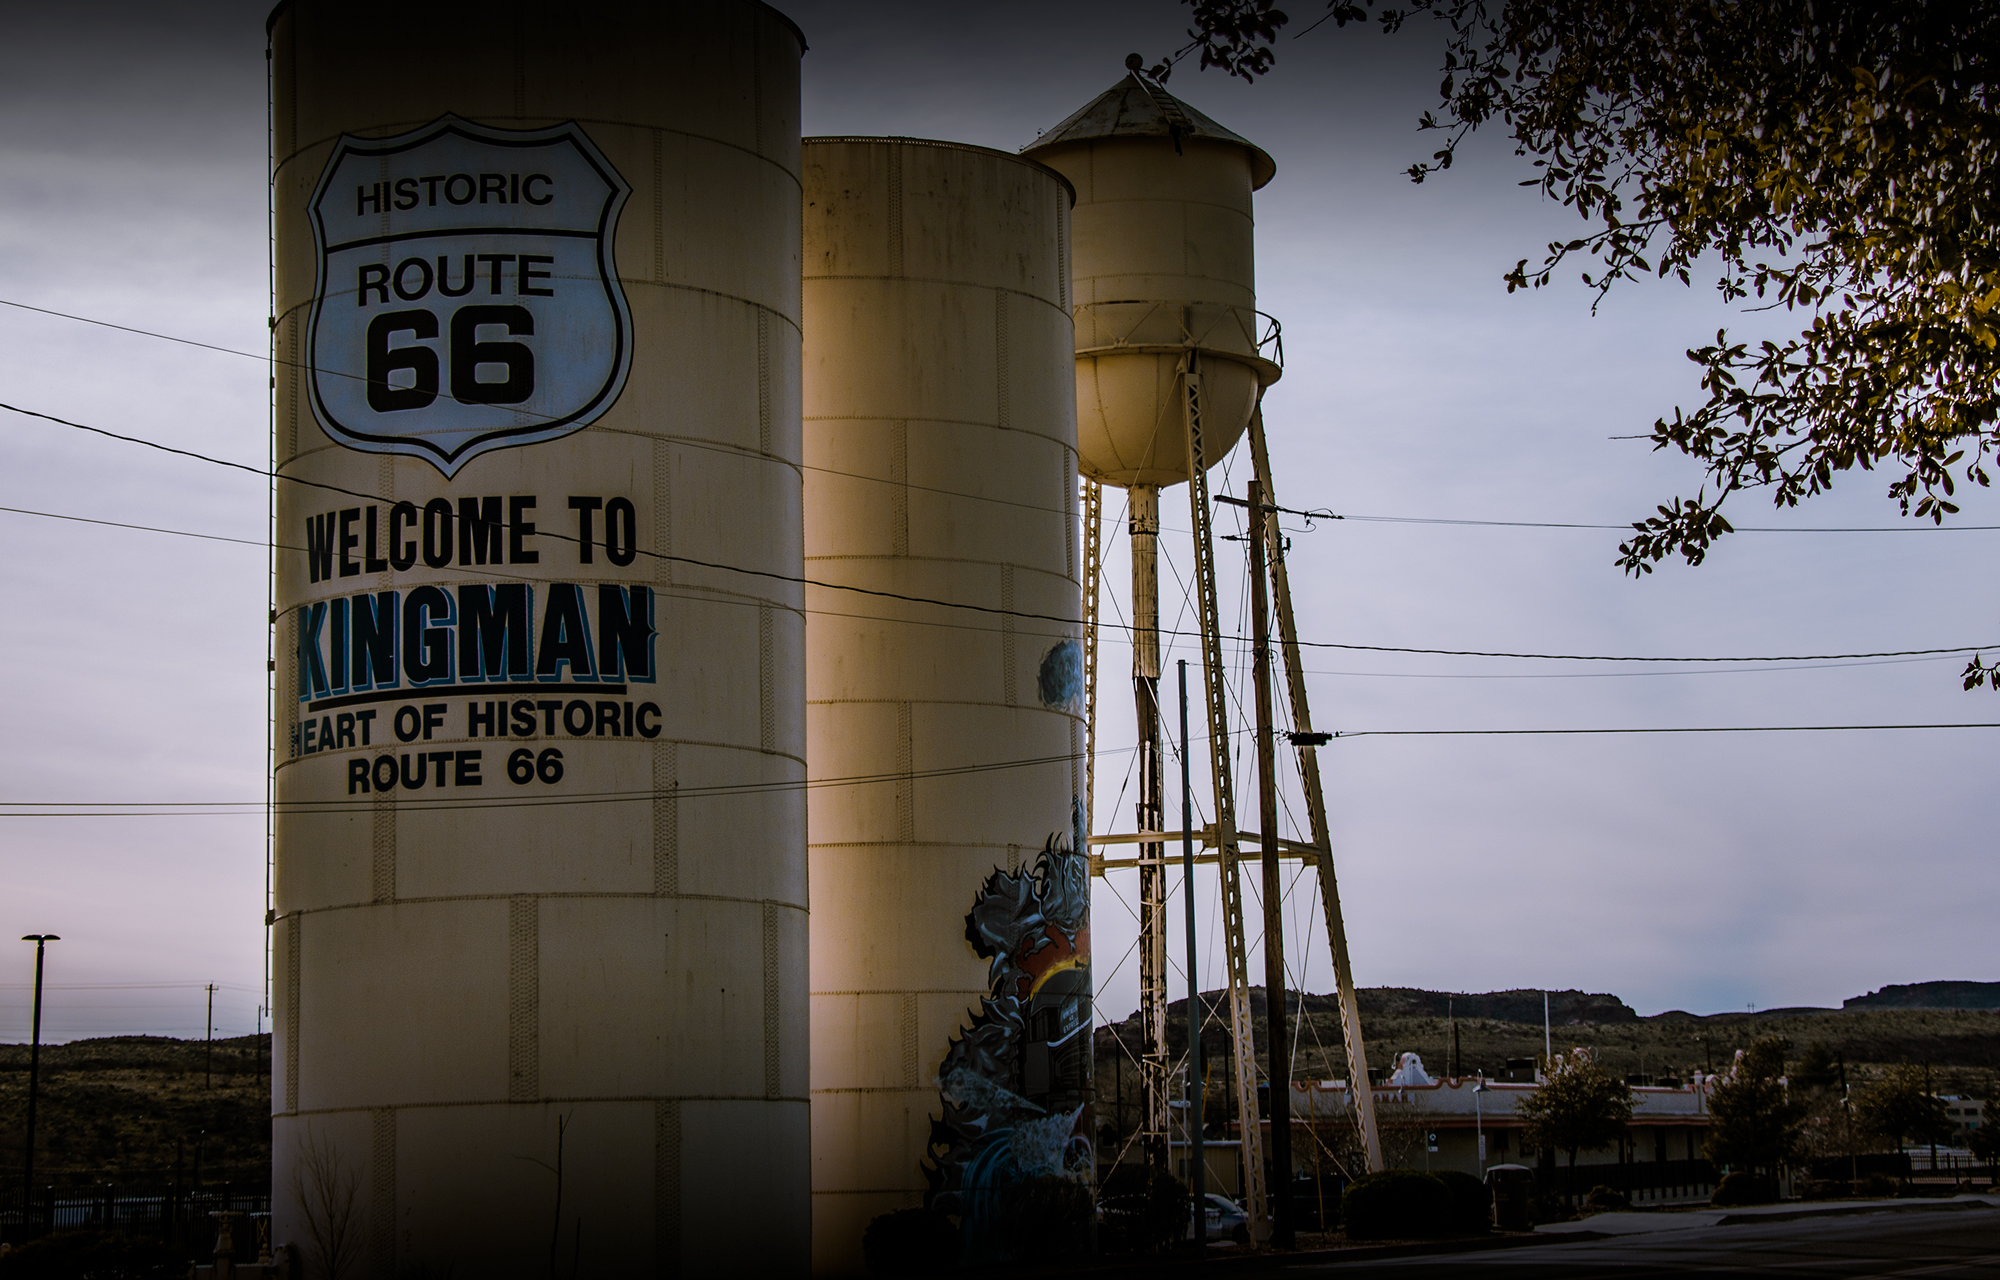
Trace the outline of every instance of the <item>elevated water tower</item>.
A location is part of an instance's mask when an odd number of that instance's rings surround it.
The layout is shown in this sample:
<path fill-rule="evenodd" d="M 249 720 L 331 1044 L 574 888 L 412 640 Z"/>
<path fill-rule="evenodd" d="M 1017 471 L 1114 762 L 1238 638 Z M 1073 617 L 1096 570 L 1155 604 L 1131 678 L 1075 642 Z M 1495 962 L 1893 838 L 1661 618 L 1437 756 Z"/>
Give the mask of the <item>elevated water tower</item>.
<path fill-rule="evenodd" d="M 1139 742 L 1136 868 L 1140 879 L 1140 999 L 1144 1116 L 1139 1134 L 1150 1163 L 1168 1165 L 1170 1061 L 1167 1048 L 1166 843 L 1145 837 L 1166 831 L 1160 740 L 1158 541 L 1160 488 L 1188 482 L 1209 741 L 1223 745 L 1229 738 L 1206 470 L 1229 452 L 1258 418 L 1261 394 L 1282 375 L 1278 325 L 1256 309 L 1253 194 L 1274 177 L 1276 165 L 1267 152 L 1172 96 L 1141 71 L 1135 54 L 1126 77 L 1022 150 L 1070 179 L 1078 195 L 1072 218 L 1078 465 L 1086 480 L 1086 674 L 1094 748 L 1096 557 L 1101 527 L 1100 485 L 1127 489 L 1132 576 L 1133 681 Z M 1219 862 L 1237 1114 L 1259 1114 L 1229 751 L 1211 749 L 1215 860 Z M 1312 747 L 1300 746 L 1315 836 L 1304 856 L 1317 858 L 1351 1055 L 1359 1061 L 1360 1037 Z M 1245 1195 L 1254 1236 L 1265 1234 L 1264 1157 L 1256 1124 L 1241 1127 Z M 1298 729 L 1310 730 L 1281 556 L 1272 562 Z M 1356 1102 L 1371 1166 L 1379 1168 L 1370 1098 L 1364 1088 Z M 1260 425 L 1252 434 L 1257 476 L 1268 495 L 1270 480 Z"/>
<path fill-rule="evenodd" d="M 1139 741 L 1137 833 L 1165 831 L 1159 697 L 1160 656 L 1157 556 L 1160 488 L 1189 481 L 1204 617 L 1214 613 L 1214 578 L 1205 471 L 1241 439 L 1262 392 L 1281 372 L 1260 348 L 1260 318 L 1255 306 L 1253 192 L 1271 179 L 1276 165 L 1264 151 L 1173 97 L 1136 70 L 1023 150 L 1068 178 L 1076 189 L 1073 265 L 1079 468 L 1087 479 L 1086 543 L 1094 554 L 1098 538 L 1097 484 L 1127 489 L 1132 572 L 1133 681 Z M 1143 1120 L 1140 1135 L 1150 1163 L 1168 1164 L 1169 1098 L 1166 1020 L 1166 844 L 1146 841 L 1139 854 Z M 1257 1114 L 1238 878 L 1226 871 L 1223 880 L 1239 1115 Z M 1213 753 L 1221 856 L 1233 867 L 1235 849 L 1229 768 L 1225 753 Z M 1254 1222 L 1261 1205 L 1261 1152 L 1254 1126 L 1245 1126 L 1243 1155 Z M 1210 704 L 1220 707 L 1220 662 L 1209 664 Z M 1094 688 L 1095 643 L 1086 663 Z"/>

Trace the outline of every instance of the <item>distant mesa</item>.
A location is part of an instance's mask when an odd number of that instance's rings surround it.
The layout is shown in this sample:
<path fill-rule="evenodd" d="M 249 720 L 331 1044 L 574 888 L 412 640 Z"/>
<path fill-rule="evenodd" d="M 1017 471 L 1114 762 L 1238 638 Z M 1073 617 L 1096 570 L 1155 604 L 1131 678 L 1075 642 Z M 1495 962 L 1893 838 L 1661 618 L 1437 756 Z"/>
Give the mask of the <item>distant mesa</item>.
<path fill-rule="evenodd" d="M 1866 995 L 1843 1000 L 1843 1009 L 2000 1010 L 2000 982 L 1936 981 L 1921 983 L 1888 985 Z"/>
<path fill-rule="evenodd" d="M 1438 992 L 1420 989 L 1383 987 L 1358 989 L 1357 999 L 1362 1012 L 1381 1015 L 1446 1017 L 1449 1013 L 1462 1018 L 1540 1024 L 1544 1018 L 1544 991 L 1520 989 L 1475 994 Z M 1615 995 L 1568 990 L 1547 992 L 1549 1021 L 1556 1025 L 1596 1025 L 1638 1022 L 1639 1015 Z"/>

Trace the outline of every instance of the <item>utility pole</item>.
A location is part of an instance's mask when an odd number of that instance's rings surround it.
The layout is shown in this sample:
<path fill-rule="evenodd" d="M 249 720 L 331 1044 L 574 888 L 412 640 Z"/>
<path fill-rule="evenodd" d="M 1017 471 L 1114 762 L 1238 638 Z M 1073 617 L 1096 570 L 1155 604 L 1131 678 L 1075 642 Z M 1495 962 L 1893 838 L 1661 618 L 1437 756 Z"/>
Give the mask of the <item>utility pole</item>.
<path fill-rule="evenodd" d="M 215 985 L 211 983 L 206 986 L 207 998 L 205 1068 L 205 1089 L 212 1087 L 213 1008 L 213 999 L 215 991 Z"/>
<path fill-rule="evenodd" d="M 1272 709 L 1265 524 L 1268 517 L 1262 484 L 1253 479 L 1248 486 L 1251 558 L 1254 686 L 1259 783 L 1268 1049 L 1272 1178 L 1269 1192 L 1272 1209 L 1274 1247 L 1291 1250 L 1296 1244 L 1291 1208 L 1290 1113 L 1290 1041 L 1287 1029 L 1282 910 L 1283 887 L 1278 839 L 1278 813 Z"/>
<path fill-rule="evenodd" d="M 1129 490 L 1129 538 L 1132 562 L 1133 681 L 1138 739 L 1136 823 L 1141 834 L 1164 831 L 1163 770 L 1160 748 L 1158 578 L 1158 487 L 1139 485 Z M 1149 842 L 1141 845 L 1139 864 L 1141 929 L 1139 943 L 1141 1049 L 1142 1145 L 1148 1165 L 1165 1172 L 1169 1167 L 1168 1063 L 1166 1041 L 1167 980 L 1165 843 Z"/>
<path fill-rule="evenodd" d="M 29 1087 L 27 1108 L 22 1213 L 22 1222 L 26 1224 L 32 1203 L 35 1168 L 35 1149 L 40 1043 L 45 946 L 47 942 L 61 940 L 57 935 L 25 935 L 21 940 L 36 942 L 36 952 Z"/>
<path fill-rule="evenodd" d="M 1450 1076 L 1455 1079 L 1463 1078 L 1459 1031 L 1455 1018 L 1455 998 L 1448 996 L 1448 1018 L 1450 1033 Z"/>
<path fill-rule="evenodd" d="M 1352 1087 L 1349 1093 L 1368 1171 L 1384 1169 L 1364 1041 L 1340 901 L 1327 807 L 1316 753 L 1331 737 L 1313 730 L 1286 564 L 1286 542 L 1275 519 L 1265 526 L 1269 575 L 1294 729 L 1287 735 L 1296 753 L 1317 864 L 1317 874 L 1339 1006 L 1344 1047 Z M 1266 503 L 1276 508 L 1275 489 L 1260 407 L 1252 412 L 1249 431 L 1253 467 Z"/>
<path fill-rule="evenodd" d="M 1205 1247 L 1207 1238 L 1204 1102 L 1204 1071 L 1202 1033 L 1204 1020 L 1197 955 L 1197 922 L 1195 902 L 1192 792 L 1189 745 L 1189 708 L 1186 659 L 1178 660 L 1183 822 L 1182 844 L 1189 994 L 1187 1013 L 1189 1044 L 1189 1138 L 1191 1157 L 1190 1177 L 1194 1240 L 1197 1248 Z"/>

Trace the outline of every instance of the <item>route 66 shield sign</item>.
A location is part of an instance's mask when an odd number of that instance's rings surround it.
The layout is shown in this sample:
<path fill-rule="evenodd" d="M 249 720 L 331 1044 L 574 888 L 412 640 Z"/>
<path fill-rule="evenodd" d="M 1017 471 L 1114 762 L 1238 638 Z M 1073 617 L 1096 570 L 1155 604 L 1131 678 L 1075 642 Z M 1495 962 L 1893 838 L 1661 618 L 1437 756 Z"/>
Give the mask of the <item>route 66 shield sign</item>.
<path fill-rule="evenodd" d="M 612 262 L 613 232 L 629 187 L 576 123 L 529 131 L 498 130 L 447 116 L 413 132 L 385 139 L 340 138 L 308 206 L 319 260 L 308 342 L 308 380 L 313 407 L 325 431 L 348 448 L 424 457 L 448 477 L 483 452 L 555 439 L 581 429 L 609 409 L 624 385 L 632 355 L 631 317 Z"/>

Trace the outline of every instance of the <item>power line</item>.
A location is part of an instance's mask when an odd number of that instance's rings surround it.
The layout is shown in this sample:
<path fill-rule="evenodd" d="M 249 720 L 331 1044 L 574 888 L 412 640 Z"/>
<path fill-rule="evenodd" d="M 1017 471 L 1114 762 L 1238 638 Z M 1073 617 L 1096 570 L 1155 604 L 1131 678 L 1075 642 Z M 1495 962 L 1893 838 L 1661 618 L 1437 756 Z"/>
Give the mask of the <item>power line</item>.
<path fill-rule="evenodd" d="M 255 353 L 93 318 L 1 299 L 0 305 L 54 317 L 303 371 L 317 372 L 352 381 L 369 381 L 364 375 L 317 369 L 305 362 L 282 359 L 268 353 Z M 896 484 L 900 487 L 960 499 L 979 501 L 1073 517 L 1074 512 L 1058 507 L 941 488 L 818 466 L 801 461 L 797 464 L 802 470 L 883 484 Z M 745 452 L 737 447 L 688 439 L 678 439 L 674 442 L 688 447 L 738 455 Z M 515 410 L 527 417 L 553 422 L 554 416 L 524 410 Z"/>
<path fill-rule="evenodd" d="M 80 817 L 263 816 L 265 801 L 232 801 L 136 802 L 124 801 L 0 801 L 0 818 Z M 1073 757 L 1066 754 L 934 769 L 792 781 L 739 783 L 673 789 L 671 793 L 677 800 L 925 780 L 1069 763 Z M 660 793 L 649 789 L 582 793 L 554 797 L 496 801 L 446 796 L 399 800 L 399 806 L 433 812 L 552 807 L 654 800 Z M 309 813 L 372 812 L 374 803 L 340 799 L 328 801 L 280 801 L 271 807 L 280 812 Z M 1129 747 L 1100 751 L 1099 756 L 1135 751 Z"/>
<path fill-rule="evenodd" d="M 1274 510 L 1306 518 L 1362 522 L 1454 526 L 1573 529 L 1628 532 L 1636 530 L 1635 524 L 1601 524 L 1597 523 L 1388 516 L 1333 512 L 1329 509 L 1298 509 L 1277 506 Z M 368 381 L 363 375 L 316 369 L 304 362 L 280 359 L 269 353 L 256 353 L 0 298 L 2 306 L 290 368 L 320 372 L 354 381 Z M 1732 532 L 1789 533 L 1886 533 L 2000 531 L 2000 526 L 1942 525 L 1933 523 L 1902 526 L 1838 526 L 1832 527 L 1732 526 Z M 891 484 L 950 497 L 982 501 L 1069 516 L 1075 514 L 1065 509 L 928 486 L 800 463 L 801 469 L 877 483 Z M 700 441 L 679 440 L 679 444 L 734 454 L 739 450 Z M 1648 436 L 1618 436 L 1611 439 L 1652 439 Z M 528 411 L 527 416 L 549 418 Z"/>
<path fill-rule="evenodd" d="M 1816 662 L 1958 654 L 1995 648 L 1994 643 L 1909 650 L 1807 655 L 1742 656 L 1651 656 L 1564 654 L 1406 647 L 1298 640 L 1300 647 L 1329 648 L 1358 651 L 1541 660 L 1636 663 L 1733 663 Z M 1241 641 L 1241 636 L 1229 638 Z"/>
<path fill-rule="evenodd" d="M 807 586 L 990 614 L 1053 622 L 1069 626 L 1081 625 L 1078 619 L 982 605 L 949 601 L 825 581 L 638 548 L 634 548 L 635 553 L 649 558 Z M 0 409 L 109 438 L 283 482 L 288 482 L 371 502 L 394 504 L 397 499 L 285 474 L 88 425 L 0 401 Z M 582 545 L 582 538 L 539 530 L 536 536 Z"/>
<path fill-rule="evenodd" d="M 2000 729 L 2000 722 L 1981 723 L 1942 723 L 1843 725 L 1654 727 L 1490 729 L 1382 730 L 1335 731 L 1332 736 L 1337 739 L 1379 736 L 1503 736 L 1716 733 L 1766 733 L 1950 729 Z"/>
<path fill-rule="evenodd" d="M 1522 673 L 1355 672 L 1305 668 L 1304 674 L 1352 678 L 1433 679 L 1490 679 L 1494 680 L 1604 678 L 1682 674 L 1743 674 L 1769 671 L 1824 670 L 1826 666 L 1797 666 L 1770 668 L 1747 668 L 1740 671 L 1690 672 Z M 233 543 L 262 548 L 273 545 L 285 550 L 304 551 L 298 546 L 158 527 L 107 521 L 72 515 L 0 506 L 0 512 L 94 524 L 116 528 Z M 983 627 L 970 624 L 898 620 L 901 624 L 999 632 L 1005 628 Z M 827 610 L 804 609 L 807 615 L 877 621 L 889 620 L 880 615 L 854 614 Z M 1935 651 L 1926 656 L 1902 657 L 1901 661 L 1924 661 L 1973 650 L 1973 648 Z M 708 603 L 739 603 L 685 592 L 664 592 L 677 598 L 700 599 Z M 520 575 L 462 567 L 462 571 L 489 577 L 515 577 Z M 1843 666 L 1893 665 L 1898 659 L 1839 663 Z M 1186 637 L 1192 633 L 1169 630 L 1161 634 Z M 1684 661 L 1710 661 L 1705 659 L 1689 659 Z M 1242 637 L 1230 636 L 1234 642 Z"/>
<path fill-rule="evenodd" d="M 1630 533 L 1639 530 L 1635 523 L 1611 524 L 1386 516 L 1337 513 L 1324 509 L 1291 512 L 1307 518 L 1377 523 L 1459 526 L 1604 530 Z M 1987 526 L 1918 524 L 1906 526 L 1844 526 L 1836 527 L 1732 526 L 1732 532 L 1787 533 L 1891 533 L 1989 531 L 2000 530 L 2000 525 Z"/>
<path fill-rule="evenodd" d="M 1486 729 L 1332 730 L 1332 739 L 1396 736 L 1541 736 L 1823 732 L 2000 729 L 2000 722 L 1743 726 L 1670 726 Z M 262 812 L 262 801 L 127 802 L 123 801 L 3 801 L 0 810 L 33 807 L 39 812 L 0 812 L 0 818 L 237 816 Z M 1070 762 L 1071 755 L 1062 755 L 929 770 L 783 782 L 728 784 L 676 790 L 671 794 L 680 799 L 844 786 L 857 786 L 974 774 Z M 556 807 L 584 804 L 653 800 L 659 794 L 650 789 L 507 801 L 461 800 L 454 797 L 429 797 L 401 803 L 433 812 Z M 278 802 L 277 809 L 303 813 L 373 812 L 373 804 L 344 800 Z M 1133 747 L 1100 751 L 1099 755 L 1131 754 Z M 1239 743 L 1251 734 L 1247 731 L 1230 736 Z"/>
<path fill-rule="evenodd" d="M 199 982 L 172 982 L 168 983 L 85 983 L 45 984 L 44 990 L 206 990 L 210 984 Z M 239 993 L 254 994 L 261 993 L 261 988 L 241 984 L 217 983 L 213 985 L 221 990 Z M 34 990 L 34 983 L 0 983 L 0 990 Z"/>
<path fill-rule="evenodd" d="M 1742 667 L 1714 669 L 1647 671 L 1552 671 L 1496 673 L 1434 672 L 1359 672 L 1304 668 L 1302 674 L 1337 677 L 1384 679 L 1519 680 L 1597 679 L 1700 676 L 1837 670 L 1850 668 L 1934 662 L 1953 655 L 1941 655 L 1799 665 Z"/>
<path fill-rule="evenodd" d="M 1905 650 L 1806 655 L 1661 656 L 1572 654 L 1454 649 L 1297 640 L 1300 647 L 1447 656 L 1464 656 L 1535 660 L 1649 663 L 1720 663 L 1821 662 L 1876 658 L 1909 657 L 1974 652 L 1997 647 L 1992 643 Z M 943 600 L 743 567 L 634 547 L 636 555 L 710 569 L 905 602 L 1055 623 L 1066 627 L 1081 626 L 1080 619 L 1005 608 Z M 285 481 L 376 503 L 394 503 L 396 499 L 293 476 L 71 421 L 0 401 L 0 409 L 114 439 L 275 480 Z M 582 545 L 579 537 L 537 530 L 537 536 Z M 1162 629 L 1162 636 L 1191 637 L 1196 633 Z M 1226 637 L 1239 644 L 1248 642 L 1242 635 Z"/>
<path fill-rule="evenodd" d="M 10 300 L 0 299 L 0 305 L 26 311 L 73 321 L 230 355 L 261 361 L 270 360 L 269 354 L 257 354 L 177 336 L 118 324 L 103 320 L 52 310 Z"/>
<path fill-rule="evenodd" d="M 0 512 L 90 524 L 130 530 L 151 532 L 176 536 L 232 543 L 264 549 L 274 545 L 265 539 L 254 540 L 159 527 L 124 523 L 58 513 L 0 506 Z M 276 544 L 288 550 L 304 550 L 285 544 Z"/>

